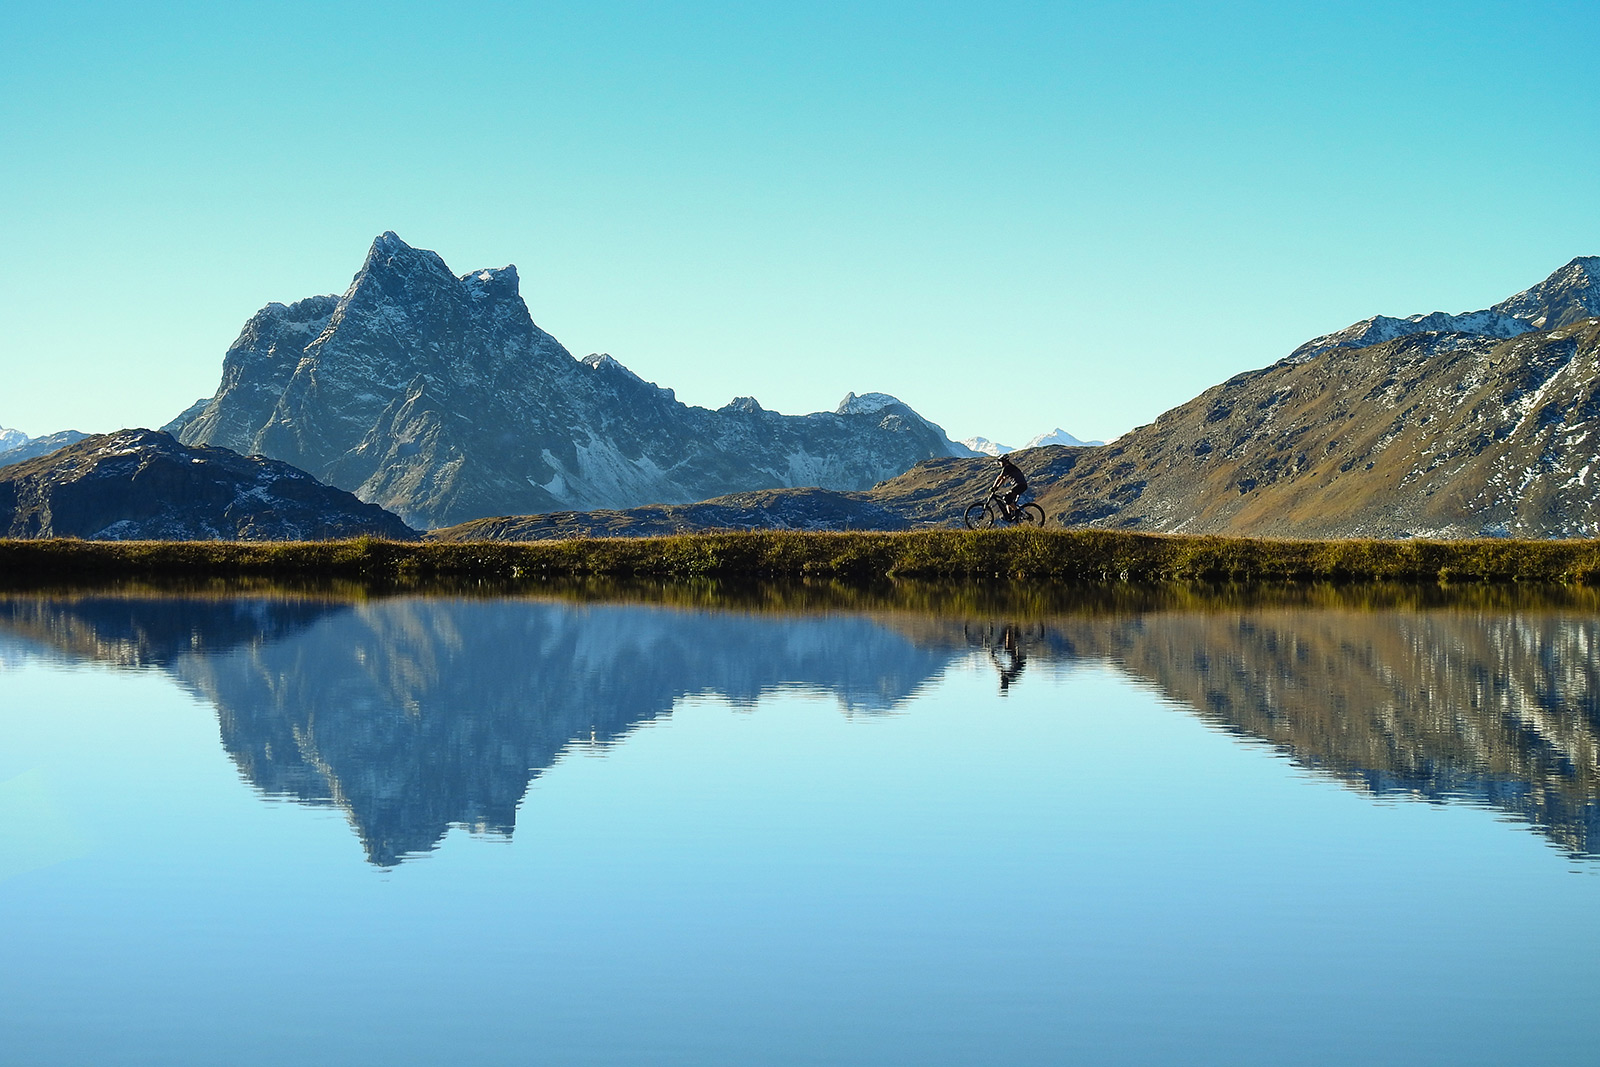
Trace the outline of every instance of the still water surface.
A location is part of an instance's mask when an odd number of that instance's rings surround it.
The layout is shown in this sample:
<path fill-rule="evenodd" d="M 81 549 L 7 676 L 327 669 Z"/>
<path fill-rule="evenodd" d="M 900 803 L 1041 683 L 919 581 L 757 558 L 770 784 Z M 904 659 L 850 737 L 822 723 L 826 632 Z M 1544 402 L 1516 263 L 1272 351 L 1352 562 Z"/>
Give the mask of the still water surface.
<path fill-rule="evenodd" d="M 957 610 L 761 611 L 538 599 L 89 596 L 0 597 L 0 1064 L 639 1064 L 1480 1063 L 1594 1061 L 1600 972 L 1600 615 L 1570 608 L 1230 606 L 999 614 Z"/>

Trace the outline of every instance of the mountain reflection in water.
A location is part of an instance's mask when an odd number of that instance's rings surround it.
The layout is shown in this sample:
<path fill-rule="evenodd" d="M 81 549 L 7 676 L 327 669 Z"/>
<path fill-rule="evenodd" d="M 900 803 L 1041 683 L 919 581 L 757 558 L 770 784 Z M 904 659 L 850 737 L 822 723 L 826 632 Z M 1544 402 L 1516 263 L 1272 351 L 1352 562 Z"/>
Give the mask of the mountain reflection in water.
<path fill-rule="evenodd" d="M 898 610 L 821 613 L 696 610 L 621 603 L 425 597 L 348 601 L 285 597 L 103 596 L 0 598 L 0 636 L 81 659 L 166 672 L 217 709 L 223 746 L 247 779 L 263 793 L 345 810 L 371 862 L 385 867 L 435 847 L 452 825 L 509 836 L 528 784 L 569 749 L 607 746 L 692 695 L 715 695 L 742 706 L 783 688 L 831 694 L 852 714 L 894 709 L 959 661 L 989 664 L 1001 695 L 1029 683 L 1033 664 L 1109 663 L 1220 729 L 1273 747 L 1307 768 L 1373 794 L 1485 804 L 1529 823 L 1570 853 L 1592 857 L 1600 847 L 1600 714 L 1594 658 L 1600 623 L 1590 611 L 1254 607 L 997 616 Z"/>

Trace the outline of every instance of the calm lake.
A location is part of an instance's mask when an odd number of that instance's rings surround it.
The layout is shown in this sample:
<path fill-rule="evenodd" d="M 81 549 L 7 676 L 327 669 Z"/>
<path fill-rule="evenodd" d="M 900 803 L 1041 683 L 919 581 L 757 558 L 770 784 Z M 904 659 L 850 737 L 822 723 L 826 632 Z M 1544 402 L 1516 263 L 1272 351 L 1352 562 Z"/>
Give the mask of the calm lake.
<path fill-rule="evenodd" d="M 1593 1062 L 1600 964 L 1600 612 L 1587 601 L 1420 602 L 1413 597 L 1082 599 L 1019 603 L 979 596 L 844 598 L 657 593 L 648 602 L 577 597 L 70 594 L 0 595 L 0 1064 L 1477 1064 Z"/>

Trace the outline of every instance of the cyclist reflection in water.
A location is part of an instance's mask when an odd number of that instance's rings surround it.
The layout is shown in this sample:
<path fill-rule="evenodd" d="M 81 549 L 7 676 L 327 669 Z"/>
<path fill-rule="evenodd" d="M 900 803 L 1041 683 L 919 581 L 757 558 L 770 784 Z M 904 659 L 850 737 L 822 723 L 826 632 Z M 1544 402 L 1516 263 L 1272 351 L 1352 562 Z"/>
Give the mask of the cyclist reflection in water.
<path fill-rule="evenodd" d="M 1026 658 L 1018 640 L 1017 630 L 1008 624 L 1003 628 L 999 644 L 990 648 L 989 655 L 999 674 L 1000 682 L 1000 694 L 1005 697 L 1009 688 L 1023 673 L 1026 663 Z"/>

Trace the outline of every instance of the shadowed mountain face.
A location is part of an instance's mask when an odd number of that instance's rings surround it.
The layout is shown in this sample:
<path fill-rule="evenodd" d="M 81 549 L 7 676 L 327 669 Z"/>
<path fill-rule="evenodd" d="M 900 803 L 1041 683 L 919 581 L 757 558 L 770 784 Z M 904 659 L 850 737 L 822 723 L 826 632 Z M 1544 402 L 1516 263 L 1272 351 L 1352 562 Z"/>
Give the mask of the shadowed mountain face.
<path fill-rule="evenodd" d="M 393 515 L 286 464 L 221 448 L 183 446 L 168 434 L 141 428 L 88 437 L 46 455 L 0 469 L 0 535 L 19 538 L 76 537 L 105 540 L 305 540 L 373 535 L 395 539 L 413 539 L 417 534 Z"/>
<path fill-rule="evenodd" d="M 1027 684 L 1042 665 L 1107 661 L 1221 730 L 1272 747 L 1305 767 L 1368 793 L 1492 806 L 1537 827 L 1559 846 L 1579 855 L 1600 854 L 1600 670 L 1590 661 L 1600 630 L 1594 615 L 1532 610 L 1502 612 L 1267 608 L 1022 618 L 953 618 L 913 613 L 800 615 L 695 611 L 618 604 L 417 598 L 354 603 L 309 599 L 29 598 L 0 599 L 0 636 L 116 665 L 160 667 L 217 708 L 224 747 L 247 780 L 265 793 L 344 809 L 372 862 L 387 866 L 434 847 L 452 824 L 509 836 L 528 783 L 572 749 L 602 750 L 692 695 L 712 695 L 743 705 L 784 688 L 833 695 L 848 712 L 875 712 L 899 706 L 958 662 L 988 665 L 1002 694 Z"/>

